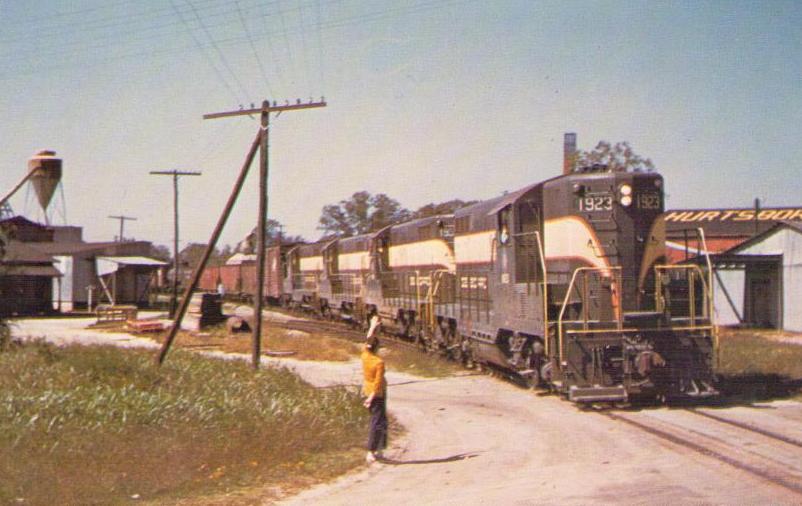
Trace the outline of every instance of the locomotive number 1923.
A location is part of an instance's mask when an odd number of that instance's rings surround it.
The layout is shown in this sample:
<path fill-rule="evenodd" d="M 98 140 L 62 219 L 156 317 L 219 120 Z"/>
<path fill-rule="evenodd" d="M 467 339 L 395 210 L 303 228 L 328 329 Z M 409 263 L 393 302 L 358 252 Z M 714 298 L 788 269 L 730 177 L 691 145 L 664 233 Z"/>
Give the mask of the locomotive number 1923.
<path fill-rule="evenodd" d="M 588 212 L 599 211 L 608 211 L 612 210 L 613 204 L 613 197 L 610 195 L 598 195 L 596 196 L 586 196 L 579 199 L 579 210 Z"/>
<path fill-rule="evenodd" d="M 656 193 L 641 193 L 638 197 L 637 202 L 638 208 L 642 209 L 653 210 L 660 210 L 660 194 Z"/>

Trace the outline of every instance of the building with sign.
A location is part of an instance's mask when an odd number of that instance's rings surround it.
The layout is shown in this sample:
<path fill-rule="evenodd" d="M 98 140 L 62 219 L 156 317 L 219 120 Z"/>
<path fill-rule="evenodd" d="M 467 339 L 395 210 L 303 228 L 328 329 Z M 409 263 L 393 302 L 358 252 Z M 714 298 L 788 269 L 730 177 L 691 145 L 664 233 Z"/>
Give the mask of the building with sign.
<path fill-rule="evenodd" d="M 670 262 L 701 261 L 705 252 L 709 253 L 714 267 L 714 296 L 717 324 L 780 329 L 802 333 L 802 314 L 798 310 L 802 301 L 802 207 L 781 208 L 747 209 L 710 209 L 670 210 L 665 213 L 667 255 Z"/>

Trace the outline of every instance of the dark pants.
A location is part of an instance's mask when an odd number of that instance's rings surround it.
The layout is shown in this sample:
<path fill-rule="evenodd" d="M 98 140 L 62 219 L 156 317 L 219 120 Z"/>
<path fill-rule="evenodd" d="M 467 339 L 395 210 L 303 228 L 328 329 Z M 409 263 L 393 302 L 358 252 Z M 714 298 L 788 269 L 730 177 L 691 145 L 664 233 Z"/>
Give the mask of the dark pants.
<path fill-rule="evenodd" d="M 373 452 L 383 450 L 387 445 L 387 439 L 388 423 L 386 413 L 386 400 L 382 397 L 377 397 L 372 400 L 369 408 L 371 413 L 370 428 L 368 443 L 368 450 Z"/>

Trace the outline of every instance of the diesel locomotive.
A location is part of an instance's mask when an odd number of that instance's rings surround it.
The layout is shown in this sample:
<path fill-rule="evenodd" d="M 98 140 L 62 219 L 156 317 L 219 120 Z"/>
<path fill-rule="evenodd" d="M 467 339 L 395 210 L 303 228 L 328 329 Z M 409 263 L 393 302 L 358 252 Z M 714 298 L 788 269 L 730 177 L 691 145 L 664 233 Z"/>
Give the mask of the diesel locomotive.
<path fill-rule="evenodd" d="M 392 225 L 374 233 L 313 243 L 276 246 L 269 251 L 265 292 L 272 301 L 363 325 L 375 313 L 397 334 L 464 363 L 501 369 L 535 386 L 546 386 L 577 402 L 624 402 L 636 398 L 704 397 L 717 394 L 713 386 L 718 343 L 713 319 L 710 271 L 699 264 L 665 265 L 664 191 L 662 178 L 657 172 L 617 171 L 595 164 L 458 210 L 452 214 L 428 217 Z M 213 289 L 220 280 L 237 277 L 223 271 L 230 267 L 249 273 L 240 266 L 226 266 L 205 271 L 202 286 Z M 249 285 L 239 278 L 238 286 Z"/>

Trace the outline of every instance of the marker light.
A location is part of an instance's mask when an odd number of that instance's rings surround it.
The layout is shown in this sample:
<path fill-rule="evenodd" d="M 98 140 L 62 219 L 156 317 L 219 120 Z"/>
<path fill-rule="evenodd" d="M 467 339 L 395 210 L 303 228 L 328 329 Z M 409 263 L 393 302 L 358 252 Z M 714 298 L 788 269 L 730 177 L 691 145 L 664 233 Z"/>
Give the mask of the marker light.
<path fill-rule="evenodd" d="M 632 202 L 632 197 L 629 195 L 624 195 L 620 198 L 620 202 L 624 207 L 628 207 Z"/>

